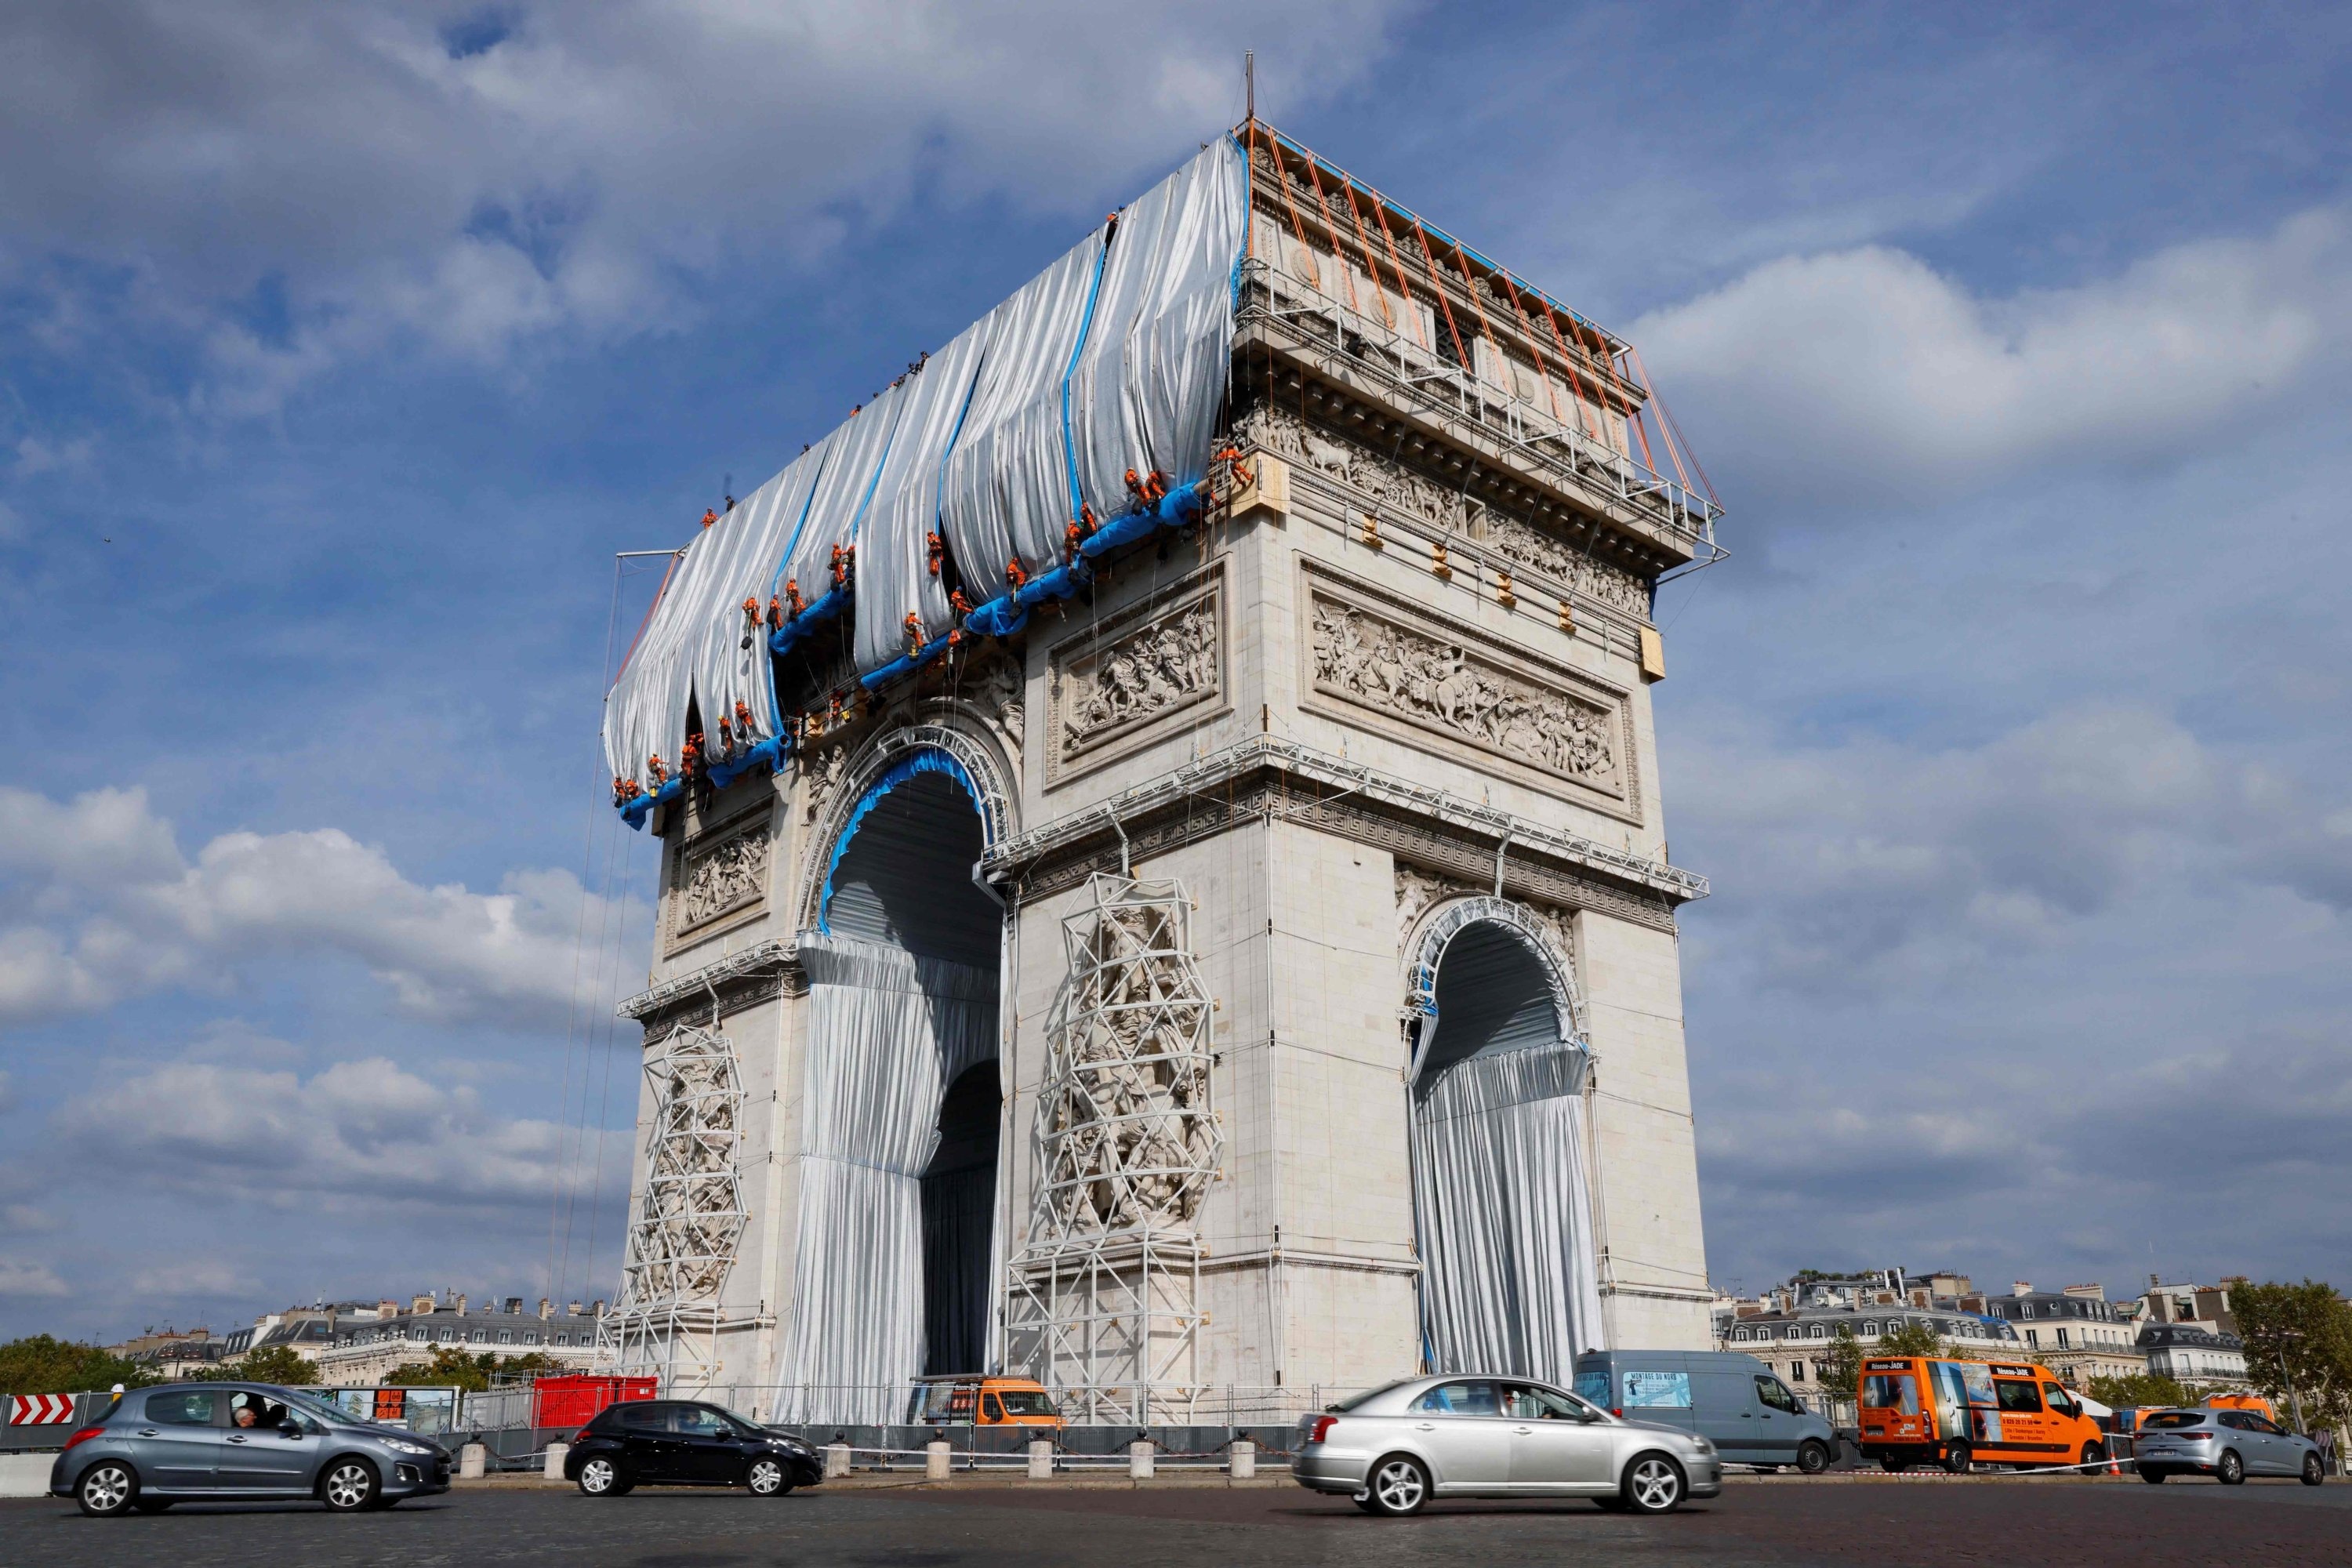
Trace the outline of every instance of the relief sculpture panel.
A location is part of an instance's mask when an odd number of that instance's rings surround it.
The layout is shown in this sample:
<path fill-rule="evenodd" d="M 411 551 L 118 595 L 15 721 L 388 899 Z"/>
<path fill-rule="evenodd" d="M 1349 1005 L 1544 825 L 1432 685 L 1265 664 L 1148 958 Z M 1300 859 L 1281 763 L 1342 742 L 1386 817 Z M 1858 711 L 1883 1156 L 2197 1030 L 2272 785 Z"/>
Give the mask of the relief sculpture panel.
<path fill-rule="evenodd" d="M 1633 811 L 1633 752 L 1622 694 L 1559 667 L 1538 667 L 1532 660 L 1485 645 L 1444 623 L 1422 617 L 1370 590 L 1351 589 L 1310 572 L 1306 604 L 1308 616 L 1307 674 L 1313 693 L 1350 705 L 1349 721 L 1444 737 L 1555 781 L 1576 785 L 1576 796 L 1625 816 Z"/>
<path fill-rule="evenodd" d="M 683 857 L 675 897 L 672 938 L 684 937 L 710 923 L 760 903 L 765 897 L 772 843 L 763 817 L 761 826 L 733 834 L 707 847 L 688 847 Z"/>
<path fill-rule="evenodd" d="M 1049 788 L 1074 773 L 1150 743 L 1168 719 L 1219 705 L 1223 696 L 1223 620 L 1221 579 L 1214 567 L 1209 575 L 1111 619 L 1101 632 L 1082 634 L 1056 646 L 1050 657 L 1047 783 Z"/>

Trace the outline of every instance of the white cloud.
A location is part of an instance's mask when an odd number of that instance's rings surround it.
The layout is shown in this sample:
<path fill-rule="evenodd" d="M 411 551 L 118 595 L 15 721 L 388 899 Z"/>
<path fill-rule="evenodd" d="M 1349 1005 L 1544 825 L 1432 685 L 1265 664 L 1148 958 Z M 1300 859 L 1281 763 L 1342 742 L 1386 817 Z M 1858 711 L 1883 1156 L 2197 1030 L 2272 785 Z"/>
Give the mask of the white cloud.
<path fill-rule="evenodd" d="M 541 1025 L 561 1018 L 570 999 L 583 891 L 569 873 L 511 873 L 496 894 L 410 882 L 382 851 L 337 830 L 221 834 L 187 861 L 141 790 L 100 790 L 64 804 L 0 787 L 0 878 L 13 872 L 17 908 L 34 916 L 0 926 L 0 1020 L 16 1022 L 100 1009 L 133 994 L 173 984 L 222 984 L 246 962 L 325 952 L 362 963 L 410 1013 L 438 1019 L 490 1018 Z"/>
<path fill-rule="evenodd" d="M 68 1286 L 48 1265 L 30 1259 L 0 1258 L 0 1297 L 54 1299 L 70 1294 Z"/>
<path fill-rule="evenodd" d="M 460 1208 L 501 1207 L 546 1197 L 556 1183 L 562 1131 L 551 1122 L 500 1116 L 486 1109 L 470 1088 L 438 1085 L 380 1057 L 334 1064 L 313 1075 L 186 1060 L 167 1063 L 88 1093 L 60 1109 L 54 1124 L 68 1145 L 84 1145 L 120 1170 L 140 1173 L 145 1183 L 277 1207 L 405 1203 Z"/>
<path fill-rule="evenodd" d="M 898 215 L 936 182 L 968 202 L 1001 197 L 1090 218 L 1106 185 L 1171 161 L 1236 117 L 1241 41 L 1300 62 L 1315 93 L 1337 91 L 1381 50 L 1395 0 L 1329 0 L 1271 10 L 1233 0 L 1181 7 L 1055 0 L 981 6 L 909 0 L 844 7 L 811 0 L 529 5 L 456 22 L 389 3 L 301 8 L 252 0 L 194 8 L 116 2 L 16 5 L 0 23 L 0 189 L 25 251 L 137 268 L 144 310 L 205 324 L 218 378 L 209 400 L 226 412 L 257 412 L 321 367 L 403 331 L 457 355 L 497 359 L 515 339 L 554 331 L 628 331 L 660 326 L 687 308 L 673 279 L 816 258 L 850 226 Z"/>
<path fill-rule="evenodd" d="M 2256 239 L 2201 239 L 2171 247 L 2111 277 L 2073 288 L 1982 297 L 1907 253 L 1875 246 L 1771 261 L 1719 290 L 1642 318 L 1629 331 L 1735 504 L 1784 499 L 1834 508 L 1983 488 L 2046 464 L 2136 462 L 2212 447 L 2342 365 L 2352 344 L 2352 219 L 2330 207 L 2305 212 Z"/>
<path fill-rule="evenodd" d="M 1971 972 L 1986 953 L 2019 951 L 2099 916 L 2148 885 L 2193 878 L 2287 889 L 2340 911 L 2352 908 L 2352 842 L 2326 829 L 2326 812 L 2263 769 L 2228 761 L 2173 720 L 2144 706 L 2107 704 L 2062 710 L 1974 745 L 1935 747 L 1871 734 L 1811 746 L 1736 724 L 1683 755 L 1680 810 L 1704 823 L 1702 859 L 1728 899 L 1697 916 L 1709 942 L 1737 951 L 1760 982 L 1851 995 L 1946 982 Z"/>

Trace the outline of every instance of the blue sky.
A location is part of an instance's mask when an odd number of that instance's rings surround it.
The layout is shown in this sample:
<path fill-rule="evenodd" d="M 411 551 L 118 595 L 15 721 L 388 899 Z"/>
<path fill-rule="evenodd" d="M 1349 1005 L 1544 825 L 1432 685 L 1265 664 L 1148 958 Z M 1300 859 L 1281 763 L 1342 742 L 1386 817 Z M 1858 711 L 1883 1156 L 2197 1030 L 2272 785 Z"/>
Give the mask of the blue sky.
<path fill-rule="evenodd" d="M 1729 507 L 1730 563 L 1665 591 L 1671 679 L 1656 689 L 1674 854 L 1717 889 L 1685 915 L 1685 975 L 1712 1268 L 1750 1289 L 1801 1266 L 1956 1267 L 2003 1285 L 2232 1272 L 2347 1279 L 2352 807 L 2344 601 L 2352 283 L 2347 15 L 2321 7 L 1937 8 L 1201 5 L 510 6 L 33 4 L 0 16 L 0 735 L 11 758 L 0 798 L 0 1333 L 231 1320 L 314 1293 L 609 1294 L 627 1141 L 576 1129 L 628 1119 L 635 1068 L 589 996 L 642 975 L 652 859 L 590 808 L 614 551 L 675 543 L 730 476 L 739 495 L 1239 113 L 1238 50 L 1256 47 L 1267 117 L 1635 341 Z"/>

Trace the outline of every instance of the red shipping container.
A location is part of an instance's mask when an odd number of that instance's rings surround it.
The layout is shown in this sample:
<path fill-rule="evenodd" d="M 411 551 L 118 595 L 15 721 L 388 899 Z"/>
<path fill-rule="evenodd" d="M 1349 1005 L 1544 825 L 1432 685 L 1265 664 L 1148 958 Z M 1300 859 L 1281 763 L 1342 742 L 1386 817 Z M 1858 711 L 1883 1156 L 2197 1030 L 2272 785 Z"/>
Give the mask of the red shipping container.
<path fill-rule="evenodd" d="M 568 1374 L 538 1379 L 533 1384 L 533 1426 L 539 1428 L 583 1426 L 603 1410 L 614 1404 L 657 1398 L 658 1379 L 652 1376 L 627 1377 Z"/>

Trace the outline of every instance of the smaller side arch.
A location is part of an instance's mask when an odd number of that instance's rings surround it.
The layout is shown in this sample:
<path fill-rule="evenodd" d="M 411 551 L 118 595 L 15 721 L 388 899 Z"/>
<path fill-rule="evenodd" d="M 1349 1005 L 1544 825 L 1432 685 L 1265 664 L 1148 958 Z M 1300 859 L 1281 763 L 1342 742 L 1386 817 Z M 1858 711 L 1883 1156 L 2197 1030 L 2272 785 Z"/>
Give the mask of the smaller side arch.
<path fill-rule="evenodd" d="M 1468 929 L 1484 923 L 1500 927 L 1525 946 L 1543 977 L 1552 1009 L 1555 1040 L 1581 1053 L 1588 1069 L 1592 1053 L 1582 1028 L 1583 1005 L 1568 957 L 1555 949 L 1546 924 L 1522 903 L 1491 895 L 1475 895 L 1442 903 L 1424 916 L 1408 945 L 1405 1010 L 1408 1071 L 1417 1077 L 1424 1047 L 1429 1044 L 1438 1015 L 1436 986 L 1439 968 L 1449 947 Z"/>

